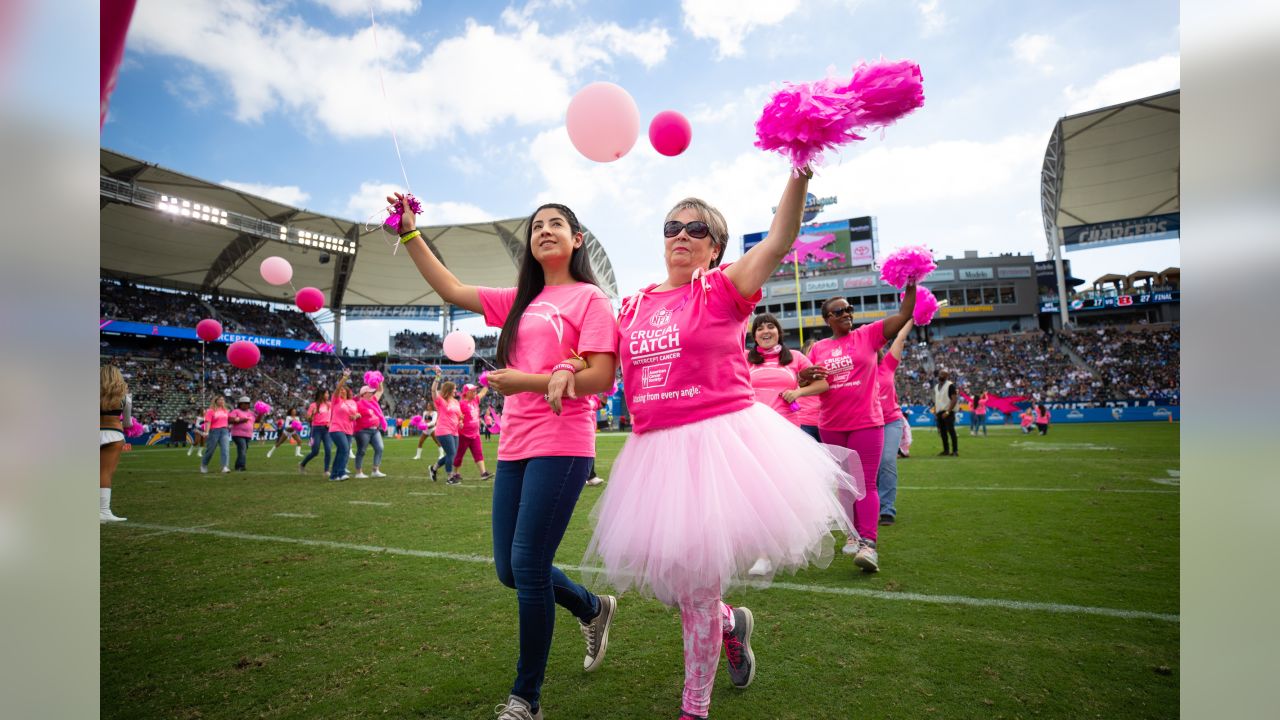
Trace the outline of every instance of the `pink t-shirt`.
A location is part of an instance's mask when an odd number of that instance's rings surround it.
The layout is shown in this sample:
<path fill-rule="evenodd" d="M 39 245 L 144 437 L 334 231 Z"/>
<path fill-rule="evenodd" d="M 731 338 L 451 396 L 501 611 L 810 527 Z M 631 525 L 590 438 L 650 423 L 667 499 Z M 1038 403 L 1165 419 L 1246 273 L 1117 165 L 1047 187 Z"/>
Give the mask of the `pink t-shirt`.
<path fill-rule="evenodd" d="M 1022 413 L 1020 423 L 1021 427 L 1028 427 L 1033 423 L 1034 415 L 1032 411 L 1029 410 Z"/>
<path fill-rule="evenodd" d="M 328 402 L 317 403 L 313 402 L 308 407 L 307 413 L 311 420 L 312 427 L 320 427 L 327 426 L 330 420 L 331 404 Z"/>
<path fill-rule="evenodd" d="M 358 431 L 373 428 L 381 428 L 385 423 L 384 416 L 378 401 L 373 399 L 362 399 L 357 400 L 357 408 L 360 413 L 360 417 L 355 423 L 355 429 Z"/>
<path fill-rule="evenodd" d="M 330 432 L 338 432 L 350 435 L 355 432 L 355 419 L 351 416 L 359 412 L 355 399 L 336 399 L 332 401 L 330 423 Z"/>
<path fill-rule="evenodd" d="M 462 416 L 460 405 L 456 396 L 446 401 L 442 396 L 437 394 L 434 401 L 437 412 L 437 421 L 434 433 L 437 437 L 442 436 L 455 436 L 459 434 Z"/>
<path fill-rule="evenodd" d="M 781 392 L 798 388 L 798 372 L 812 364 L 804 354 L 793 350 L 790 364 L 784 366 L 780 364 L 780 345 L 774 347 L 775 352 L 760 351 L 764 361 L 760 364 L 749 364 L 750 381 L 757 401 L 766 405 L 794 424 L 801 425 L 801 414 L 804 408 L 801 404 L 799 410 L 792 410 L 791 405 L 781 398 Z"/>
<path fill-rule="evenodd" d="M 745 350 L 746 323 L 762 294 L 759 290 L 750 297 L 743 297 L 720 267 L 705 273 L 699 272 L 688 286 L 657 293 L 653 284 L 625 301 L 619 321 L 619 350 L 628 405 L 636 433 L 683 425 L 747 409 L 755 402 Z"/>
<path fill-rule="evenodd" d="M 238 409 L 231 410 L 228 416 L 228 420 L 233 419 L 242 418 L 248 421 L 230 425 L 231 430 L 229 434 L 233 437 L 240 437 L 251 438 L 253 434 L 253 426 L 257 416 L 250 410 L 242 410 Z"/>
<path fill-rule="evenodd" d="M 229 411 L 222 409 L 210 409 L 206 411 L 205 418 L 206 427 L 210 430 L 224 428 L 228 426 Z"/>
<path fill-rule="evenodd" d="M 462 415 L 462 419 L 460 431 L 460 435 L 470 438 L 478 437 L 480 433 L 480 424 L 479 399 L 473 399 L 469 401 L 465 400 L 460 401 L 460 408 Z"/>
<path fill-rule="evenodd" d="M 578 353 L 616 353 L 615 324 L 609 299 L 601 289 L 588 283 L 545 287 L 522 314 L 515 345 L 510 354 L 508 367 L 527 373 L 548 374 L 557 363 Z M 505 398 L 498 452 L 498 460 L 519 460 L 542 456 L 595 457 L 595 420 L 585 398 L 562 398 L 562 412 L 557 416 L 540 393 L 518 393 Z M 479 292 L 487 325 L 500 328 L 513 308 L 516 288 L 480 288 Z"/>
<path fill-rule="evenodd" d="M 982 416 L 986 415 L 987 411 L 987 402 L 986 397 L 984 394 L 977 402 L 977 404 L 974 410 L 975 414 Z"/>
<path fill-rule="evenodd" d="M 896 368 L 900 365 L 900 360 L 887 351 L 879 364 L 877 381 L 879 386 L 878 393 L 884 424 L 889 424 L 904 417 L 898 400 L 896 390 L 895 378 Z"/>
<path fill-rule="evenodd" d="M 877 371 L 877 352 L 886 342 L 883 333 L 884 321 L 880 320 L 857 328 L 842 338 L 828 338 L 815 343 L 810 352 L 810 359 L 816 364 L 824 366 L 829 373 L 827 380 L 831 389 L 821 395 L 822 401 L 819 424 L 821 428 L 836 431 L 850 431 L 885 425 L 878 394 Z"/>

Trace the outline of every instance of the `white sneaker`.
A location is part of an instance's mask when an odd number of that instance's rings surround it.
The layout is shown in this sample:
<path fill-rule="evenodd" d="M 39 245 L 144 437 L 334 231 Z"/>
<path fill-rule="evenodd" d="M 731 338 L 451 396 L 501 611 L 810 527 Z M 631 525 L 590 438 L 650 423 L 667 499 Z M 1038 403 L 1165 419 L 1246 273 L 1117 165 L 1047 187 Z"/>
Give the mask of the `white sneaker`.
<path fill-rule="evenodd" d="M 303 454 L 300 447 L 295 447 L 295 457 L 303 457 Z"/>
<path fill-rule="evenodd" d="M 421 448 L 418 448 L 416 453 L 413 459 L 414 460 L 420 460 L 421 458 L 422 452 Z"/>
<path fill-rule="evenodd" d="M 204 474 L 208 474 L 208 470 L 207 466 L 202 465 L 201 467 L 200 465 L 200 473 Z"/>
<path fill-rule="evenodd" d="M 854 558 L 854 564 L 863 569 L 864 572 L 877 572 L 879 568 L 878 565 L 878 552 L 874 547 L 864 542 L 858 550 Z"/>
<path fill-rule="evenodd" d="M 189 458 L 192 454 L 195 446 L 190 446 L 187 451 L 187 455 Z"/>
<path fill-rule="evenodd" d="M 268 458 L 272 457 L 273 454 L 276 447 L 273 447 L 267 451 L 266 456 Z"/>
<path fill-rule="evenodd" d="M 371 477 L 378 478 L 383 478 L 388 476 L 384 473 L 376 470 L 371 474 Z"/>
<path fill-rule="evenodd" d="M 230 473 L 231 469 L 227 466 L 223 466 L 222 470 L 220 471 L 223 473 Z"/>
<path fill-rule="evenodd" d="M 616 611 L 617 601 L 614 596 L 606 595 L 599 595 L 600 611 L 598 616 L 589 622 L 580 623 L 580 629 L 586 641 L 586 652 L 583 665 L 586 672 L 591 672 L 597 669 L 604 660 L 607 649 L 610 627 Z"/>
<path fill-rule="evenodd" d="M 605 480 L 597 476 L 593 476 L 586 481 L 586 485 L 591 486 L 597 486 L 603 484 Z"/>
<path fill-rule="evenodd" d="M 442 447 L 441 447 L 439 448 L 438 449 L 438 459 L 444 458 L 445 454 L 445 453 Z"/>
<path fill-rule="evenodd" d="M 773 566 L 770 560 L 762 557 L 757 560 L 753 566 L 749 569 L 748 574 L 752 576 L 766 576 L 773 571 Z"/>
<path fill-rule="evenodd" d="M 496 706 L 494 711 L 497 715 L 496 720 L 543 720 L 544 716 L 540 707 L 537 713 L 532 712 L 530 704 L 518 696 L 510 695 L 506 703 Z"/>
<path fill-rule="evenodd" d="M 861 547 L 861 538 L 854 534 L 847 539 L 842 551 L 846 556 L 855 556 Z"/>
<path fill-rule="evenodd" d="M 353 451 L 349 451 L 349 458 L 353 460 L 356 458 L 355 452 Z"/>
<path fill-rule="evenodd" d="M 127 518 L 119 517 L 113 514 L 109 508 L 105 510 L 100 510 L 100 523 L 115 522 L 123 522 L 127 520 Z"/>
<path fill-rule="evenodd" d="M 370 476 L 366 474 L 363 472 L 358 472 L 354 477 L 358 479 L 364 479 L 369 477 Z"/>

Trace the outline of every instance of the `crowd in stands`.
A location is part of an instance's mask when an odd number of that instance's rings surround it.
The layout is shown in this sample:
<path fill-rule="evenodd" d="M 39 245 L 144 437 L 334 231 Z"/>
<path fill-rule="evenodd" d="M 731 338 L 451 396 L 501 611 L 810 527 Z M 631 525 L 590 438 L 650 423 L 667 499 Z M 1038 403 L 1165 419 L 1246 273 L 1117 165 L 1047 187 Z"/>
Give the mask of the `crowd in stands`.
<path fill-rule="evenodd" d="M 1070 357 L 1056 347 L 1050 334 L 1036 331 L 1017 334 L 995 334 L 943 339 L 932 346 L 931 351 L 936 368 L 948 370 L 959 388 L 971 394 L 981 391 L 1003 396 L 1010 395 L 1031 396 L 1043 401 L 1080 398 L 1095 379 L 1092 373 L 1075 365 Z"/>
<path fill-rule="evenodd" d="M 1180 375 L 1180 334 L 1178 326 L 1125 328 L 1107 327 L 1081 329 L 1063 338 L 1089 365 L 1098 371 L 1098 393 L 1105 397 L 1149 397 L 1175 399 L 1179 397 Z"/>
<path fill-rule="evenodd" d="M 221 321 L 227 331 L 300 340 L 320 340 L 321 334 L 306 314 L 289 306 L 274 306 L 255 301 L 238 300 L 144 287 L 113 279 L 101 278 L 100 283 L 100 313 L 101 317 L 168 326 L 193 327 L 202 319 L 212 316 Z"/>
<path fill-rule="evenodd" d="M 443 356 L 443 339 L 438 333 L 430 332 L 419 332 L 407 329 L 391 336 L 389 344 L 390 354 L 427 359 L 439 358 Z M 477 352 L 482 355 L 487 355 L 485 351 L 496 349 L 498 334 L 474 335 Z"/>

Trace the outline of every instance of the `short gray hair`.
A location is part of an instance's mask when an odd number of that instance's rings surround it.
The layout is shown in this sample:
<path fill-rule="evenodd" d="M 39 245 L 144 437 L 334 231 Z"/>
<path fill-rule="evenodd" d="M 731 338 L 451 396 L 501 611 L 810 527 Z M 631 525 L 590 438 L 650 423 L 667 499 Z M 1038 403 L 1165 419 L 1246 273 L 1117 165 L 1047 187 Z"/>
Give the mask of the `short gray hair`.
<path fill-rule="evenodd" d="M 678 213 L 683 210 L 693 210 L 701 221 L 708 224 L 713 245 L 719 247 L 719 253 L 711 260 L 710 267 L 717 267 L 723 258 L 729 238 L 727 224 L 722 214 L 714 207 L 699 198 L 688 197 L 678 202 L 667 214 L 665 220 L 669 221 Z"/>

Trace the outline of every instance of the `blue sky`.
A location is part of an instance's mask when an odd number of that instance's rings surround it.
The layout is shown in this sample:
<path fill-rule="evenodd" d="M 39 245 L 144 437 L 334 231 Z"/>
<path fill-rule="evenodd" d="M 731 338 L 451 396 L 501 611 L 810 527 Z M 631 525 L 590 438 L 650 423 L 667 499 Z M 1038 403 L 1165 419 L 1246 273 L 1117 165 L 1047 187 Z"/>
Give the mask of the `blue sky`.
<path fill-rule="evenodd" d="M 426 222 L 463 222 L 524 215 L 542 201 L 571 205 L 606 246 L 624 294 L 662 278 L 659 226 L 666 209 L 681 197 L 697 194 L 724 210 L 734 236 L 765 229 L 788 172 L 785 161 L 753 148 L 753 124 L 771 89 L 784 81 L 811 81 L 875 57 L 915 59 L 923 68 L 927 105 L 898 125 L 828 159 L 811 186 L 815 194 L 840 198 L 821 218 L 876 215 L 883 249 L 923 242 L 943 254 L 1026 252 L 1045 257 L 1037 176 L 1048 136 L 1059 116 L 1177 88 L 1179 47 L 1177 2 L 916 2 L 881 0 L 627 2 L 543 0 L 512 4 L 374 0 L 378 29 L 375 46 L 367 0 L 139 0 L 102 146 L 217 182 L 230 182 L 285 202 L 360 221 L 378 209 L 385 188 L 404 184 L 387 125 L 395 124 L 412 190 L 427 203 Z M 596 79 L 614 82 L 629 90 L 641 110 L 642 134 L 631 154 L 614 163 L 596 164 L 576 154 L 562 121 L 571 94 Z M 1067 254 L 1079 278 L 1180 264 L 1177 240 Z M 642 131 L 654 113 L 679 110 L 693 122 L 693 145 L 676 159 L 659 156 Z M 361 321 L 343 331 L 349 345 L 384 350 L 388 324 Z M 379 89 L 380 65 L 390 98 Z"/>

